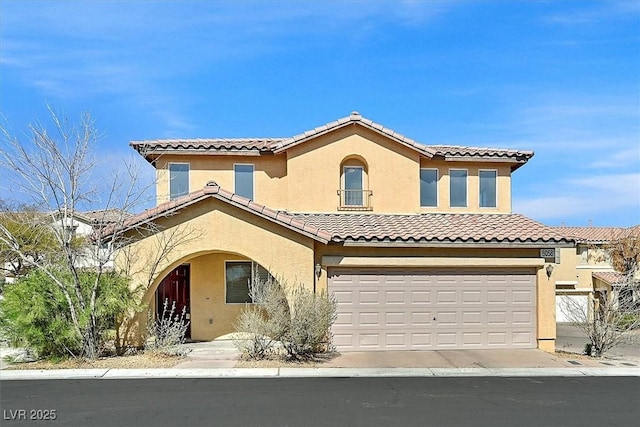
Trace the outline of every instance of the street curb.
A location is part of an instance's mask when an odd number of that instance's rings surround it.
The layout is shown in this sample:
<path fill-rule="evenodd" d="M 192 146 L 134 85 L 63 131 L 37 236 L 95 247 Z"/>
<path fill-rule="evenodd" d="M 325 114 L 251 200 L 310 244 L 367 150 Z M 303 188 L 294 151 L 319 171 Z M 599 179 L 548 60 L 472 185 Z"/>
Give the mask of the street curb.
<path fill-rule="evenodd" d="M 9 380 L 45 380 L 120 379 L 221 378 L 311 378 L 315 377 L 338 378 L 403 377 L 565 377 L 597 376 L 606 377 L 640 377 L 640 368 L 568 367 L 570 368 L 231 368 L 163 369 L 85 369 L 0 371 L 0 381 Z"/>

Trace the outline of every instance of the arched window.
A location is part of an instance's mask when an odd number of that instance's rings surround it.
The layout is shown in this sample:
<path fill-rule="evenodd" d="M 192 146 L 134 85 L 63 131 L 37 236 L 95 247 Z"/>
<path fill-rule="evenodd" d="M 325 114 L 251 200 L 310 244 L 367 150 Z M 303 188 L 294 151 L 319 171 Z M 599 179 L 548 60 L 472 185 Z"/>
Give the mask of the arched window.
<path fill-rule="evenodd" d="M 344 210 L 367 210 L 371 209 L 371 197 L 372 193 L 368 188 L 368 167 L 364 159 L 358 156 L 352 156 L 345 158 L 341 164 L 341 187 L 338 193 L 340 197 L 340 204 L 339 209 Z"/>

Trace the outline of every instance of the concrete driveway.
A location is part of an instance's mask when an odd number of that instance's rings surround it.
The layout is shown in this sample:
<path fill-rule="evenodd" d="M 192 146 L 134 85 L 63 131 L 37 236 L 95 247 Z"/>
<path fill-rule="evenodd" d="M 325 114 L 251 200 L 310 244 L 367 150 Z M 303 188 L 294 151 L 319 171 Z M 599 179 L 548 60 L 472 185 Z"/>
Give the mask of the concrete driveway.
<path fill-rule="evenodd" d="M 614 364 L 595 359 L 580 357 L 563 357 L 537 349 L 517 349 L 515 350 L 450 350 L 428 351 L 385 351 L 345 352 L 315 363 L 314 367 L 339 368 L 499 368 L 555 368 L 584 366 L 588 367 L 621 366 L 629 367 L 627 360 L 621 360 Z M 187 360 L 175 367 L 184 369 L 203 368 L 232 368 L 236 366 L 239 355 L 231 340 L 220 339 L 210 342 L 185 344 L 191 351 L 187 356 Z M 277 362 L 266 362 L 264 366 L 277 365 Z M 294 365 L 288 366 L 303 367 L 310 365 Z"/>

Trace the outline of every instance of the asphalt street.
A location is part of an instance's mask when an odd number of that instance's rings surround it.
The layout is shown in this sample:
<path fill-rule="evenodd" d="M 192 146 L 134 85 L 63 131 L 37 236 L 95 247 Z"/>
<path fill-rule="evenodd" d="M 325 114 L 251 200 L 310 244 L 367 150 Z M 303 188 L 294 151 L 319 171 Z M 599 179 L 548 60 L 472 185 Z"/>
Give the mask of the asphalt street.
<path fill-rule="evenodd" d="M 640 417 L 640 377 L 465 377 L 443 378 L 426 377 L 422 378 L 285 378 L 89 380 L 29 380 L 1 382 L 2 426 L 49 425 L 80 426 L 327 426 L 601 426 L 635 425 Z"/>

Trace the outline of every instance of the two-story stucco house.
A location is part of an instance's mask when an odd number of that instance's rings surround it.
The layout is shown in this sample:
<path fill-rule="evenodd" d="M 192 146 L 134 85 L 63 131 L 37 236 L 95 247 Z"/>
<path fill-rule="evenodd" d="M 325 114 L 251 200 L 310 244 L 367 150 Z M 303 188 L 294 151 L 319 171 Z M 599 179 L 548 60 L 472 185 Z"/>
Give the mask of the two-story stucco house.
<path fill-rule="evenodd" d="M 555 262 L 554 249 L 574 246 L 574 242 L 546 226 L 511 211 L 511 174 L 532 158 L 533 152 L 504 149 L 424 145 L 355 113 L 292 137 L 274 138 L 159 140 L 135 141 L 130 144 L 157 170 L 157 206 L 131 219 L 129 229 L 152 220 L 163 228 L 159 235 L 184 224 L 199 231 L 199 237 L 172 255 L 145 296 L 152 303 L 170 296 L 190 312 L 192 340 L 210 340 L 233 331 L 233 322 L 248 301 L 248 283 L 255 269 L 319 290 L 329 290 L 339 302 L 337 323 L 333 326 L 334 343 L 339 350 L 526 348 L 555 349 L 555 289 L 544 267 Z M 138 241 L 139 245 L 149 244 L 156 234 Z"/>

